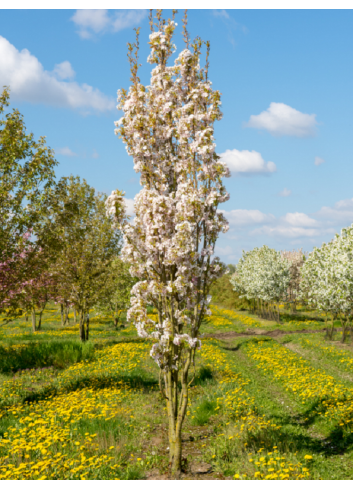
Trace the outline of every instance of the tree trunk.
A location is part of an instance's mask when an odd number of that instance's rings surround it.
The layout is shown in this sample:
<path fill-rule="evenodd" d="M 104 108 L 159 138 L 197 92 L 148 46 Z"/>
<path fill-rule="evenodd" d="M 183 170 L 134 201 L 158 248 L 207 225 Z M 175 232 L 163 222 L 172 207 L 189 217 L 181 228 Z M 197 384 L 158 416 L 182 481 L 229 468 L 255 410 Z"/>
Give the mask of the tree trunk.
<path fill-rule="evenodd" d="M 118 324 L 118 318 L 115 317 L 114 320 L 114 325 L 117 330 Z"/>
<path fill-rule="evenodd" d="M 280 313 L 279 302 L 277 302 L 277 315 L 278 323 L 281 324 L 280 321 Z"/>
<path fill-rule="evenodd" d="M 333 339 L 334 331 L 335 333 L 334 326 L 334 322 L 336 318 L 336 317 L 333 313 L 332 316 L 332 323 L 331 328 L 327 328 L 327 335 L 328 339 L 332 340 Z"/>
<path fill-rule="evenodd" d="M 31 312 L 32 322 L 32 331 L 35 332 L 36 332 L 36 318 L 35 311 L 33 308 Z"/>
<path fill-rule="evenodd" d="M 64 325 L 69 324 L 70 324 L 69 315 L 69 310 L 71 310 L 67 307 L 65 307 L 64 312 Z"/>
<path fill-rule="evenodd" d="M 46 304 L 45 302 L 41 310 L 40 311 L 39 316 L 39 320 L 37 330 L 40 330 L 41 328 L 42 315 L 46 306 Z"/>
<path fill-rule="evenodd" d="M 89 313 L 87 313 L 86 320 L 86 341 L 88 341 L 89 337 Z"/>
<path fill-rule="evenodd" d="M 61 326 L 64 326 L 64 309 L 63 304 L 60 304 L 61 321 Z"/>
<path fill-rule="evenodd" d="M 78 323 L 77 322 L 76 308 L 74 308 L 74 324 Z"/>
<path fill-rule="evenodd" d="M 39 318 L 37 330 L 40 330 L 41 328 L 41 323 L 43 310 L 41 310 L 39 314 Z"/>
<path fill-rule="evenodd" d="M 347 337 L 348 331 L 348 320 L 347 318 L 345 322 L 344 319 L 345 318 L 341 318 L 342 332 L 342 337 L 341 342 L 344 343 Z"/>
<path fill-rule="evenodd" d="M 80 332 L 80 337 L 81 341 L 85 342 L 86 341 L 89 339 L 89 316 L 88 312 L 86 315 L 83 311 L 81 311 L 80 316 L 80 328 L 79 326 Z"/>
<path fill-rule="evenodd" d="M 167 400 L 167 408 L 169 423 L 169 449 L 171 469 L 171 474 L 173 478 L 180 479 L 181 471 L 182 449 L 182 426 L 185 418 L 188 401 L 188 375 L 189 369 L 194 353 L 190 350 L 183 368 L 180 372 L 181 376 L 181 392 L 178 391 L 179 379 L 179 371 L 171 370 L 164 372 L 165 391 L 164 393 L 160 382 L 161 392 Z"/>
<path fill-rule="evenodd" d="M 80 311 L 80 318 L 79 323 L 80 337 L 81 341 L 85 341 L 85 335 L 84 312 L 82 311 Z"/>

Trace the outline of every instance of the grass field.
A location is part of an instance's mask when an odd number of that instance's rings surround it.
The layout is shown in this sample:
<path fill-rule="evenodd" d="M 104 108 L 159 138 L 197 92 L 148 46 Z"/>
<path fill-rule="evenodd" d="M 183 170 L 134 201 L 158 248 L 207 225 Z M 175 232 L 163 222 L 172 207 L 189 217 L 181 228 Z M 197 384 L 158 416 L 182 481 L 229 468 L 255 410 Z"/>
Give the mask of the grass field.
<path fill-rule="evenodd" d="M 325 339 L 324 323 L 317 315 L 303 312 L 295 316 L 283 315 L 283 324 L 263 320 L 245 311 L 233 311 L 212 305 L 212 315 L 204 325 L 202 347 L 198 357 L 196 377 L 192 387 L 183 438 L 184 470 L 183 479 L 278 479 L 353 479 L 353 352 L 351 342 L 341 345 L 339 331 L 332 342 Z M 168 475 L 168 433 L 165 406 L 158 389 L 158 369 L 149 356 L 150 342 L 138 339 L 133 325 L 116 330 L 110 318 L 96 316 L 91 319 L 89 343 L 81 344 L 77 325 L 72 324 L 61 327 L 59 310 L 52 306 L 45 311 L 42 331 L 32 334 L 30 323 L 24 317 L 0 327 L 0 480 L 48 479 L 166 479 Z M 209 467 L 208 473 L 199 473 L 202 462 Z"/>

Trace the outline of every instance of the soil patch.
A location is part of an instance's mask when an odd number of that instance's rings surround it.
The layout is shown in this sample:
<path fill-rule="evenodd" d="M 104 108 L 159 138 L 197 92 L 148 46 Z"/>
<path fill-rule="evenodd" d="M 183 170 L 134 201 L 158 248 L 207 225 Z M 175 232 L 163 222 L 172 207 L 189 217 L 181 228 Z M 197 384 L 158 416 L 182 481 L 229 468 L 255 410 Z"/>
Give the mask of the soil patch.
<path fill-rule="evenodd" d="M 207 334 L 202 337 L 204 338 L 211 338 L 222 339 L 227 340 L 235 337 L 254 336 L 265 336 L 276 337 L 284 335 L 300 333 L 305 334 L 309 334 L 321 332 L 325 332 L 326 328 L 318 330 L 291 330 L 285 331 L 278 329 L 271 331 L 262 331 L 264 330 L 256 331 L 249 331 L 240 333 L 232 331 L 228 332 L 221 333 Z"/>

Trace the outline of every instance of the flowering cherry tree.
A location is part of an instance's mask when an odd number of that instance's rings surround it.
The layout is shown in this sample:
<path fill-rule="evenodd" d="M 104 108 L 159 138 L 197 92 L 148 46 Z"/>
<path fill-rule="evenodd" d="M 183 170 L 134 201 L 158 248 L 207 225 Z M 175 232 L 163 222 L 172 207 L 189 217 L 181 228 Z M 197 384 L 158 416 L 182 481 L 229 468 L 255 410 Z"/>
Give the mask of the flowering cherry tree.
<path fill-rule="evenodd" d="M 39 246 L 33 245 L 30 240 L 31 233 L 27 232 L 22 237 L 23 246 L 18 246 L 18 253 L 14 254 L 13 257 L 5 262 L 0 263 L 0 307 L 6 314 L 4 319 L 9 321 L 24 311 L 31 314 L 33 333 L 41 328 L 41 320 L 44 309 L 49 300 L 55 299 L 54 291 L 57 285 L 54 274 L 50 272 L 50 261 L 44 251 Z M 39 319 L 38 325 L 36 322 L 36 311 L 38 311 Z"/>
<path fill-rule="evenodd" d="M 253 300 L 254 308 L 260 310 L 263 317 L 280 321 L 279 308 L 279 302 L 285 299 L 290 281 L 290 264 L 287 259 L 283 258 L 279 252 L 264 245 L 263 247 L 254 249 L 248 252 L 243 251 L 243 255 L 236 267 L 236 271 L 231 280 L 235 290 L 240 293 L 249 300 Z M 277 311 L 274 310 L 273 303 L 277 303 Z"/>
<path fill-rule="evenodd" d="M 149 38 L 151 51 L 147 61 L 155 66 L 152 70 L 150 85 L 144 87 L 138 76 L 138 29 L 136 43 L 129 46 L 132 85 L 128 91 L 118 90 L 118 108 L 123 110 L 124 115 L 117 123 L 116 133 L 124 140 L 128 154 L 133 157 L 135 171 L 141 174 L 140 184 L 144 187 L 135 198 L 135 217 L 132 223 L 123 224 L 125 243 L 121 256 L 130 264 L 131 274 L 139 279 L 132 289 L 131 307 L 127 316 L 136 326 L 139 336 L 155 340 L 150 354 L 160 367 L 160 389 L 166 400 L 169 423 L 170 458 L 172 474 L 178 478 L 181 468 L 181 432 L 188 402 L 189 371 L 194 362 L 196 349 L 200 348 L 199 331 L 204 316 L 212 312 L 207 308 L 211 298 L 208 294 L 211 284 L 225 272 L 225 266 L 216 258 L 211 259 L 219 233 L 228 231 L 228 223 L 216 207 L 230 198 L 221 179 L 231 174 L 215 153 L 214 122 L 222 118 L 220 92 L 213 89 L 208 77 L 208 42 L 205 68 L 200 67 L 202 41 L 198 38 L 191 44 L 187 30 L 187 19 L 185 13 L 183 33 L 185 46 L 172 65 L 167 63 L 175 50 L 173 35 L 177 25 L 174 20 L 163 20 L 161 11 L 157 11 L 156 19 L 150 18 L 151 33 Z M 121 211 L 121 194 L 113 193 L 107 201 L 107 212 L 114 214 Z M 154 322 L 147 315 L 147 304 L 153 304 L 158 313 L 158 321 Z"/>
<path fill-rule="evenodd" d="M 315 248 L 309 255 L 302 268 L 301 297 L 317 309 L 326 313 L 326 319 L 330 313 L 332 320 L 331 328 L 327 328 L 327 336 L 332 339 L 334 331 L 334 320 L 340 318 L 343 331 L 342 334 L 342 343 L 346 339 L 353 316 L 353 224 L 350 227 L 342 229 L 340 235 L 336 234 L 335 238 L 329 243 L 325 243 L 319 248 Z"/>

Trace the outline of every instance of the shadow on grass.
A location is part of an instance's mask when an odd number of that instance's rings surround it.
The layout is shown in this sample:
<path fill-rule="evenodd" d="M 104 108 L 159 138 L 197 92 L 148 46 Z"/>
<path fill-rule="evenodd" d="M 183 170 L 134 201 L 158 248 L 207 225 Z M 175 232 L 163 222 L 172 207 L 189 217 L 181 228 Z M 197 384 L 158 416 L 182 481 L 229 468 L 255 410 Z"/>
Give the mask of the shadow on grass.
<path fill-rule="evenodd" d="M 158 380 L 148 375 L 142 370 L 130 374 L 122 375 L 99 377 L 86 376 L 72 381 L 66 385 L 59 388 L 55 386 L 49 386 L 27 395 L 23 399 L 22 403 L 31 403 L 46 399 L 51 396 L 55 396 L 60 394 L 67 393 L 83 389 L 88 388 L 98 391 L 101 389 L 112 387 L 122 387 L 127 386 L 133 389 L 142 389 L 145 393 L 158 388 Z"/>
<path fill-rule="evenodd" d="M 193 385 L 201 385 L 208 384 L 210 380 L 214 380 L 214 374 L 210 366 L 201 366 L 196 375 L 194 380 L 193 381 Z"/>
<path fill-rule="evenodd" d="M 278 430 L 272 427 L 248 433 L 246 441 L 250 448 L 257 451 L 262 448 L 271 452 L 275 446 L 281 451 L 303 451 L 311 453 L 321 454 L 327 457 L 340 454 L 341 455 L 352 450 L 353 446 L 353 433 L 345 433 L 338 425 L 333 429 L 328 436 L 324 438 L 314 437 L 301 432 L 301 427 L 296 419 L 288 417 L 287 422 L 284 418 L 278 420 L 282 429 Z"/>
<path fill-rule="evenodd" d="M 75 340 L 51 340 L 53 341 L 29 343 L 20 347 L 12 346 L 6 347 L 0 346 L 0 373 L 13 373 L 22 370 L 41 368 L 51 366 L 59 369 L 63 369 L 69 365 L 84 360 L 92 360 L 94 357 L 94 345 L 90 342 L 85 343 Z"/>

